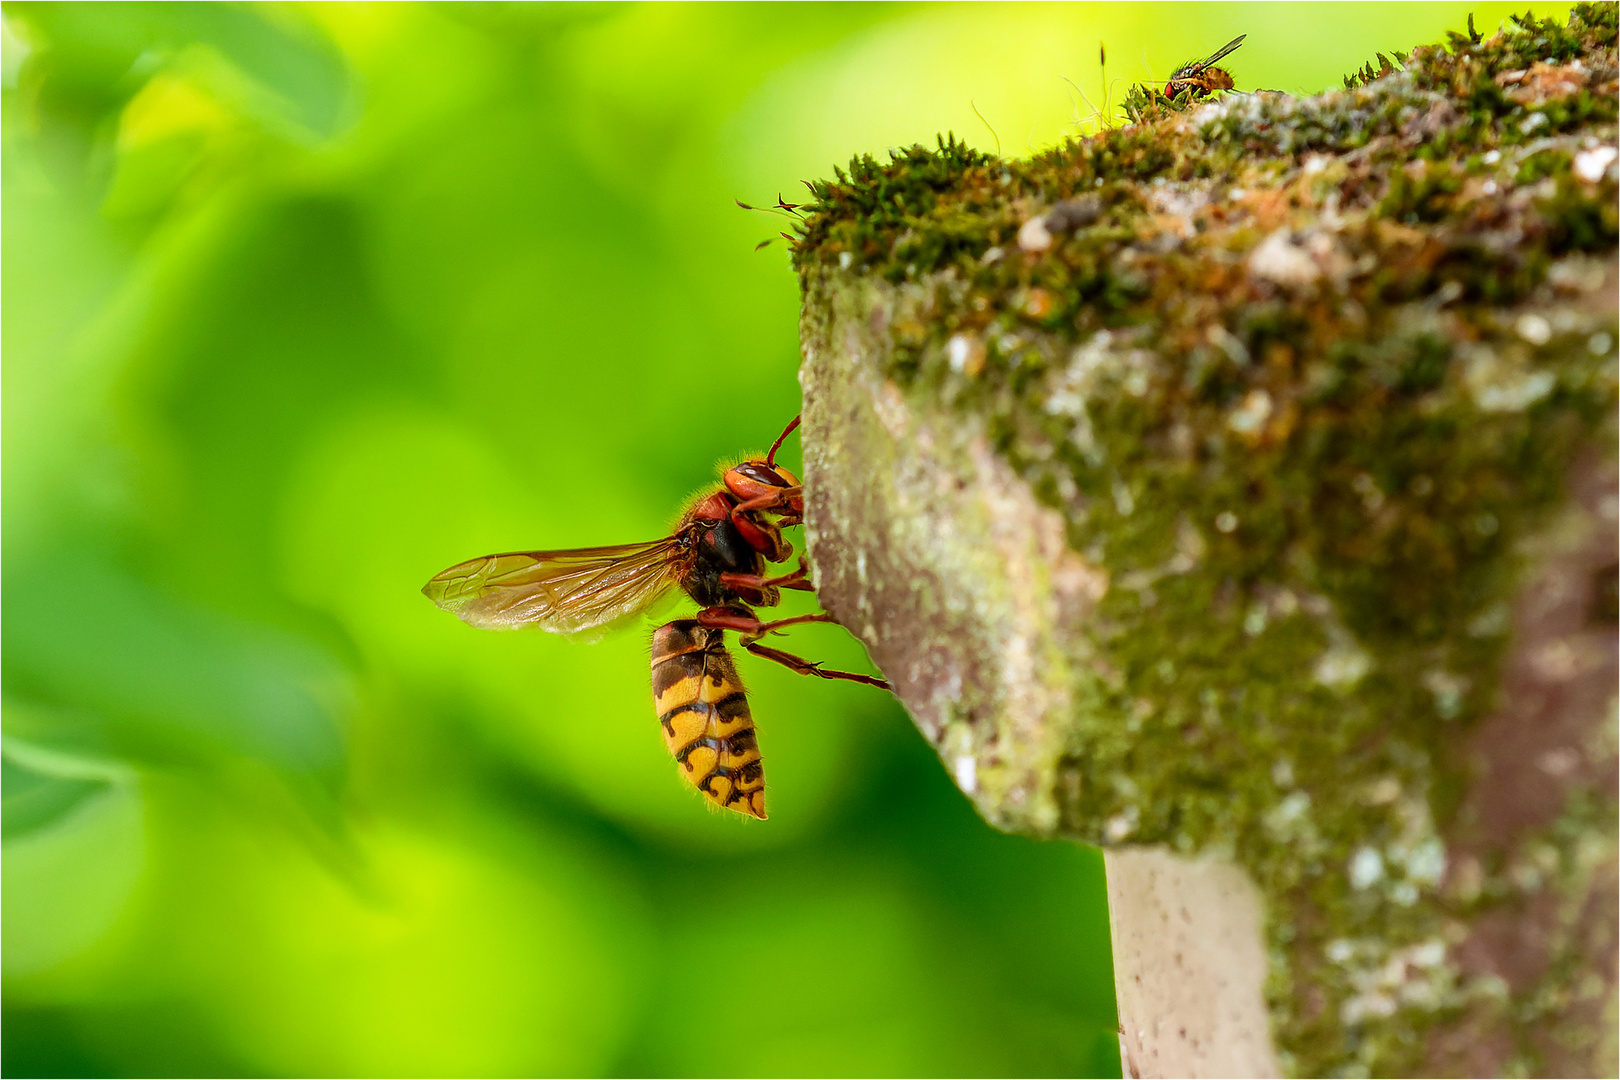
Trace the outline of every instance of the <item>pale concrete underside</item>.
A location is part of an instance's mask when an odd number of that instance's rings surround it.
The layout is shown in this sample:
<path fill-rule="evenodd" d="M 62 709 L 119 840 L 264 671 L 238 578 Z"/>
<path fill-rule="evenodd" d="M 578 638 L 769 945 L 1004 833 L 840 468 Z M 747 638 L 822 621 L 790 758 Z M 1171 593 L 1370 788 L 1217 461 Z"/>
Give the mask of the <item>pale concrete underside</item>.
<path fill-rule="evenodd" d="M 1262 907 L 1258 893 L 1242 871 L 1226 863 L 1185 860 L 1159 850 L 1122 848 L 1105 852 L 1123 1073 L 1127 1077 L 1274 1077 L 1280 1073 L 1269 1035 L 1263 985 L 1267 969 L 1261 934 Z"/>

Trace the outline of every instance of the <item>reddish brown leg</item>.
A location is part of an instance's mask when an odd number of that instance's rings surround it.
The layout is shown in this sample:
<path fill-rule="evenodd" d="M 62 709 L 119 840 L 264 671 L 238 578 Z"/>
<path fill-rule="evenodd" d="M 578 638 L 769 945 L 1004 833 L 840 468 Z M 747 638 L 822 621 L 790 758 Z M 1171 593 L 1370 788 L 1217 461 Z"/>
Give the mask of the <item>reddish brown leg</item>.
<path fill-rule="evenodd" d="M 780 524 L 767 522 L 761 517 L 751 514 L 731 518 L 732 523 L 747 544 L 763 555 L 768 562 L 785 563 L 793 554 L 793 546 L 782 537 Z"/>
<path fill-rule="evenodd" d="M 795 571 L 777 577 L 767 578 L 761 576 L 726 572 L 720 575 L 721 583 L 734 589 L 745 588 L 758 590 L 770 587 L 807 591 L 813 591 L 813 587 L 807 577 L 807 566 L 801 558 L 799 566 Z"/>
<path fill-rule="evenodd" d="M 764 494 L 740 503 L 732 510 L 733 515 L 741 512 L 772 509 L 796 497 L 802 497 L 803 491 L 802 486 L 776 488 Z"/>
<path fill-rule="evenodd" d="M 767 466 L 774 467 L 774 459 L 777 451 L 788 436 L 793 431 L 800 425 L 802 415 L 796 415 L 774 442 L 767 455 L 766 462 Z"/>
<path fill-rule="evenodd" d="M 739 631 L 742 646 L 751 653 L 784 665 L 801 674 L 830 679 L 851 681 L 887 690 L 892 688 L 885 680 L 863 674 L 823 669 L 820 665 L 789 653 L 758 644 L 758 638 L 787 626 L 815 622 L 836 622 L 831 615 L 824 613 L 807 614 L 766 622 L 760 620 L 751 613 L 739 608 L 713 607 L 699 611 L 696 621 L 707 627 Z"/>
<path fill-rule="evenodd" d="M 736 630 L 745 638 L 755 639 L 787 626 L 813 622 L 837 622 L 831 615 L 820 613 L 801 615 L 764 623 L 754 615 L 736 608 L 722 607 L 705 608 L 697 614 L 697 620 L 701 625 L 712 628 Z"/>
<path fill-rule="evenodd" d="M 767 493 L 739 503 L 730 511 L 734 521 L 738 515 L 753 511 L 773 511 L 785 504 L 790 504 L 793 499 L 802 497 L 804 488 L 795 486 L 775 489 Z M 795 516 L 791 514 L 783 514 L 783 518 Z"/>
<path fill-rule="evenodd" d="M 850 681 L 886 690 L 892 689 L 888 682 L 880 678 L 857 673 L 825 669 L 819 664 L 780 650 L 754 643 L 743 643 L 744 648 L 753 654 L 781 664 L 800 674 L 828 679 Z"/>

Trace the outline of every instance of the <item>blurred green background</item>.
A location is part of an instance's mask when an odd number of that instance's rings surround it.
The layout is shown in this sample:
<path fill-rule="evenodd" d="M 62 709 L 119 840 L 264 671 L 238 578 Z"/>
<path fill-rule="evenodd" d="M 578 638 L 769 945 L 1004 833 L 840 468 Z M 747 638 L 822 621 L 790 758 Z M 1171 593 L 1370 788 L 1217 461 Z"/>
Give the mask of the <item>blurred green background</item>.
<path fill-rule="evenodd" d="M 797 408 L 796 288 L 773 217 L 739 210 L 732 199 L 768 203 L 850 157 L 955 131 L 980 147 L 1019 155 L 1094 125 L 1105 95 L 1096 46 L 1108 44 L 1109 98 L 1247 32 L 1230 65 L 1240 84 L 1312 93 L 1382 51 L 1437 39 L 1470 11 L 1489 30 L 1510 4 L 997 6 L 11 5 L 3 8 L 4 1071 L 7 1075 L 560 1074 L 699 1075 L 1119 1075 L 1101 861 L 1095 851 L 999 835 L 980 822 L 893 700 L 862 687 L 818 683 L 744 658 L 771 779 L 769 823 L 713 814 L 676 775 L 651 713 L 644 628 L 588 647 L 540 634 L 480 634 L 436 609 L 417 591 L 441 567 L 489 551 L 655 538 L 720 457 L 764 447 Z M 810 657 L 859 667 L 861 649 L 834 627 L 808 627 L 791 640 Z"/>

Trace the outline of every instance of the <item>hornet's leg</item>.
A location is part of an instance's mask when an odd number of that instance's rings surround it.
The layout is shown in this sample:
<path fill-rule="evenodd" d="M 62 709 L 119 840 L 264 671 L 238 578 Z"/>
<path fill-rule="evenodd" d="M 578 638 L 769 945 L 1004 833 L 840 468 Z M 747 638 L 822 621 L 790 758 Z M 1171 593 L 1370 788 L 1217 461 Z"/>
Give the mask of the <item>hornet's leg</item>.
<path fill-rule="evenodd" d="M 767 455 L 766 462 L 767 466 L 774 466 L 774 459 L 777 451 L 788 436 L 792 432 L 799 426 L 802 419 L 802 415 L 796 415 L 774 442 Z"/>
<path fill-rule="evenodd" d="M 764 556 L 767 562 L 784 563 L 792 556 L 794 548 L 781 536 L 782 522 L 772 523 L 756 515 L 750 514 L 738 517 L 734 515 L 731 519 L 733 525 L 742 536 L 746 543 Z"/>
<path fill-rule="evenodd" d="M 720 574 L 720 580 L 722 584 L 735 589 L 740 587 L 758 590 L 770 587 L 807 591 L 813 591 L 813 587 L 808 579 L 808 569 L 805 561 L 801 558 L 798 568 L 787 574 L 769 578 L 758 575 L 739 574 L 727 572 Z"/>
<path fill-rule="evenodd" d="M 795 498 L 802 498 L 803 492 L 802 486 L 777 488 L 751 499 L 741 502 L 731 510 L 734 519 L 738 514 L 752 511 L 765 510 L 773 511 L 785 504 L 789 504 Z"/>
<path fill-rule="evenodd" d="M 886 680 L 862 674 L 824 669 L 818 664 L 786 652 L 758 644 L 758 638 L 787 626 L 813 622 L 837 622 L 831 615 L 825 613 L 807 614 L 764 623 L 751 613 L 738 608 L 714 607 L 698 612 L 697 622 L 704 626 L 738 631 L 744 648 L 751 653 L 784 665 L 801 674 L 831 679 L 851 681 L 887 690 L 892 689 Z"/>
<path fill-rule="evenodd" d="M 741 516 L 750 512 L 765 511 L 780 515 L 778 522 L 779 527 L 788 527 L 802 523 L 802 486 L 780 488 L 741 502 L 731 509 L 730 517 L 735 524 Z M 796 511 L 792 508 L 796 499 L 800 501 L 800 509 Z"/>
<path fill-rule="evenodd" d="M 893 690 L 887 680 L 863 674 L 825 669 L 818 663 L 808 661 L 798 656 L 752 642 L 742 646 L 752 654 L 777 662 L 802 675 L 810 675 L 827 679 L 851 681 L 885 690 Z"/>
<path fill-rule="evenodd" d="M 837 623 L 831 615 L 824 613 L 800 615 L 764 623 L 750 612 L 734 607 L 712 607 L 704 609 L 697 614 L 697 621 L 706 627 L 735 630 L 745 639 L 756 640 L 764 635 L 791 625 L 815 622 Z"/>

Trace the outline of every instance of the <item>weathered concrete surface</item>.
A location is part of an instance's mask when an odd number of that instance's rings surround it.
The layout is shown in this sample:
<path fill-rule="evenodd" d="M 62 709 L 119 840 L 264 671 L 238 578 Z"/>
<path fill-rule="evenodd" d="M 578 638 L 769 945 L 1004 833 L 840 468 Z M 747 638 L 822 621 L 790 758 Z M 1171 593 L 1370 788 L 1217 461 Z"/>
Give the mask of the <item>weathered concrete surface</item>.
<path fill-rule="evenodd" d="M 1291 1074 L 1614 1073 L 1616 817 L 1616 161 L 1614 8 L 1583 9 L 1567 30 L 1549 24 L 1411 57 L 1410 70 L 1308 101 L 1258 94 L 1081 140 L 1032 162 L 997 162 L 954 145 L 861 164 L 821 190 L 800 242 L 807 537 L 823 605 L 864 641 L 960 786 L 998 827 L 1121 848 L 1136 845 L 1241 869 L 1261 896 L 1265 999 L 1278 1069 Z M 1178 1023 L 1139 1024 L 1130 1056 L 1140 1070 L 1188 1071 Z M 1171 1002 L 1182 988 L 1140 953 L 1115 957 L 1122 1009 L 1139 974 L 1148 998 Z M 1126 853 L 1109 855 L 1116 912 L 1152 910 L 1152 891 Z M 1237 890 L 1206 889 L 1196 907 L 1224 926 L 1253 921 Z M 1235 1030 L 1187 1011 L 1189 1032 Z"/>
<path fill-rule="evenodd" d="M 1106 853 L 1113 955 L 1120 976 L 1115 979 L 1124 1077 L 1275 1077 L 1280 1071 L 1271 1043 L 1263 989 L 1268 969 L 1262 943 L 1262 905 L 1257 890 L 1242 871 L 1224 862 L 1184 860 L 1160 851 L 1122 849 Z"/>

